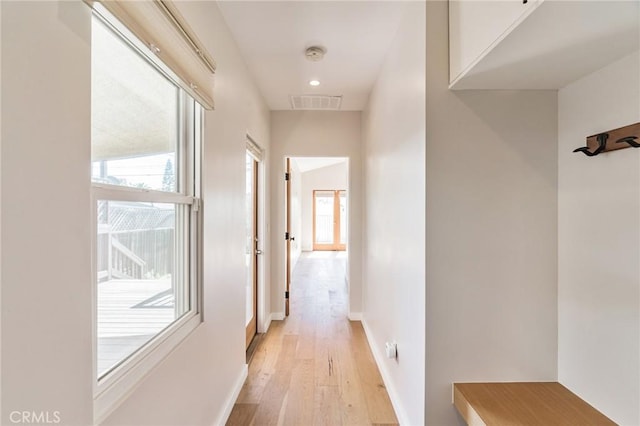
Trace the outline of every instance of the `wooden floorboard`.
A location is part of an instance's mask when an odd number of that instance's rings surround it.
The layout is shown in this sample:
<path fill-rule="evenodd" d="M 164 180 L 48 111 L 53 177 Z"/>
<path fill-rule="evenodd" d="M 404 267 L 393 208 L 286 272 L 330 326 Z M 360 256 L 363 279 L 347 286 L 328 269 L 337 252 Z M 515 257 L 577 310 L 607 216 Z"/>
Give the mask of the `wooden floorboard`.
<path fill-rule="evenodd" d="M 171 282 L 169 278 L 153 280 L 114 280 L 98 283 L 97 290 L 97 366 L 99 376 L 122 361 L 171 324 L 176 318 L 171 291 Z"/>
<path fill-rule="evenodd" d="M 235 426 L 244 425 L 252 425 L 256 410 L 258 406 L 257 404 L 236 403 L 234 406 L 229 418 L 227 425 Z"/>
<path fill-rule="evenodd" d="M 293 273 L 291 287 L 291 315 L 283 321 L 273 321 L 267 334 L 262 337 L 256 348 L 249 366 L 249 373 L 228 421 L 228 426 L 290 425 L 294 426 L 321 425 L 325 426 L 352 425 L 398 425 L 397 420 L 381 377 L 370 350 L 361 323 L 348 321 L 344 253 L 328 252 L 303 253 Z"/>

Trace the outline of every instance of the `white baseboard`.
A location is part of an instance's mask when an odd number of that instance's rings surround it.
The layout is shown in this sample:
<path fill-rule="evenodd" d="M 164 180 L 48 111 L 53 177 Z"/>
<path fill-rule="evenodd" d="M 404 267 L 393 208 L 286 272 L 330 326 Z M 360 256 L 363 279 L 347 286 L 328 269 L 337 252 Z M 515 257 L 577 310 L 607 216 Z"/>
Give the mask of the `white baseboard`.
<path fill-rule="evenodd" d="M 258 333 L 267 333 L 268 331 L 272 320 L 271 315 L 268 315 L 265 321 L 262 326 L 258 331 Z"/>
<path fill-rule="evenodd" d="M 219 417 L 213 424 L 213 426 L 221 426 L 225 425 L 229 418 L 234 406 L 248 375 L 248 365 L 245 363 L 240 374 L 234 385 L 233 391 L 227 400 L 224 410 Z"/>
<path fill-rule="evenodd" d="M 381 374 L 385 386 L 400 425 L 408 425 L 407 417 L 399 396 L 391 379 L 390 373 L 385 362 L 387 359 L 381 348 L 378 347 L 374 338 L 371 330 L 363 318 L 361 321 L 370 347 L 375 361 Z"/>
<path fill-rule="evenodd" d="M 275 312 L 271 313 L 271 321 L 285 320 L 285 314 L 282 312 Z"/>
<path fill-rule="evenodd" d="M 349 320 L 352 321 L 362 321 L 363 317 L 361 312 L 349 312 L 348 317 Z"/>

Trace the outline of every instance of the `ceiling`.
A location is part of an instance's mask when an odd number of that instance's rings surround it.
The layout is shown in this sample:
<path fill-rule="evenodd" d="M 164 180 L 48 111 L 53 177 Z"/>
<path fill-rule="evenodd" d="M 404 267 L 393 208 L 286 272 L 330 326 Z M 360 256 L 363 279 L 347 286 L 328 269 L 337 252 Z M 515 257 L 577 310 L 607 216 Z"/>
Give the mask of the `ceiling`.
<path fill-rule="evenodd" d="M 366 105 L 368 97 L 399 24 L 405 3 L 401 1 L 322 1 L 219 1 L 218 5 L 261 92 L 271 110 L 291 110 L 289 95 L 318 95 L 343 96 L 341 110 L 362 110 Z M 322 46 L 328 51 L 321 62 L 312 62 L 306 59 L 304 53 L 307 48 L 316 45 Z M 320 86 L 312 87 L 307 83 L 313 79 L 320 80 Z"/>
<path fill-rule="evenodd" d="M 337 164 L 343 163 L 347 161 L 347 158 L 341 157 L 296 157 L 291 159 L 296 163 L 301 173 L 313 170 L 326 167 Z"/>

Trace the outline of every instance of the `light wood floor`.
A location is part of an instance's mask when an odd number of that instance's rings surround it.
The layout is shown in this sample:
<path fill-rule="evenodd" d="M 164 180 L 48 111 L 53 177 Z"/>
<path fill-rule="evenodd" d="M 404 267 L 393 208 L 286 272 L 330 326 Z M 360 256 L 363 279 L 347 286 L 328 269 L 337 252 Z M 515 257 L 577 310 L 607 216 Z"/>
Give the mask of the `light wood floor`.
<path fill-rule="evenodd" d="M 396 425 L 397 420 L 382 380 L 372 355 L 360 322 L 350 322 L 347 318 L 347 307 L 344 253 L 328 252 L 304 253 L 294 270 L 291 287 L 291 314 L 286 320 L 272 322 L 269 331 L 260 342 L 249 366 L 249 375 L 226 425 L 232 426 L 239 425 Z"/>

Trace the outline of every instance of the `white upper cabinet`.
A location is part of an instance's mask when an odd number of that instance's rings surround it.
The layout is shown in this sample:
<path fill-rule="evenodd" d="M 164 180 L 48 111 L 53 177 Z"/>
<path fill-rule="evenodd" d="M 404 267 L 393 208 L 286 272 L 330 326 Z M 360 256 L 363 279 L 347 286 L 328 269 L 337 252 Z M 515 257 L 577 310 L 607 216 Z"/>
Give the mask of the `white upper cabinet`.
<path fill-rule="evenodd" d="M 530 0 L 526 4 L 521 0 L 449 0 L 449 9 L 450 67 L 450 81 L 454 81 L 483 57 L 485 53 L 497 44 L 535 8 L 543 0 Z"/>
<path fill-rule="evenodd" d="M 449 0 L 450 67 L 450 89 L 557 89 L 639 49 L 640 45 L 640 0 L 634 0 L 529 0 L 526 4 L 521 0 Z"/>

